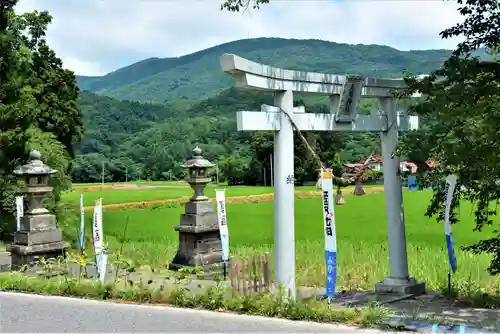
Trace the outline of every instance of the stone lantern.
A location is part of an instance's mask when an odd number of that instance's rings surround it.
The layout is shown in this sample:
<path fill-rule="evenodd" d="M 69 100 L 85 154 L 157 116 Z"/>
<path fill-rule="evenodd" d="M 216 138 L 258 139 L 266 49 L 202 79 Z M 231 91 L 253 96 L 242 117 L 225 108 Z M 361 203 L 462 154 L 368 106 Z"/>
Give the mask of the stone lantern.
<path fill-rule="evenodd" d="M 186 181 L 191 187 L 194 191 L 194 195 L 189 200 L 194 202 L 201 201 L 206 201 L 209 199 L 204 194 L 204 190 L 208 183 L 210 183 L 211 179 L 208 174 L 208 171 L 216 165 L 201 157 L 202 150 L 197 146 L 193 151 L 193 157 L 185 162 L 186 163 L 180 166 L 189 170 L 186 177 Z"/>
<path fill-rule="evenodd" d="M 193 195 L 185 205 L 185 213 L 180 216 L 180 224 L 174 228 L 179 234 L 179 247 L 176 255 L 169 267 L 175 270 L 184 267 L 206 266 L 222 262 L 221 245 L 220 232 L 216 213 L 214 210 L 213 204 L 204 193 L 204 189 L 211 180 L 207 172 L 215 165 L 202 157 L 200 148 L 196 147 L 193 151 L 193 157 L 184 163 L 182 167 L 187 169 L 186 181 L 194 191 Z"/>
<path fill-rule="evenodd" d="M 7 250 L 12 254 L 12 266 L 15 268 L 25 264 L 29 265 L 38 261 L 41 257 L 48 258 L 54 258 L 65 254 L 65 250 L 69 245 L 62 240 L 62 234 L 61 230 L 57 228 L 55 215 L 51 214 L 44 206 L 43 201 L 46 196 L 51 193 L 52 189 L 49 185 L 51 175 L 58 172 L 41 162 L 41 155 L 39 151 L 33 149 L 30 154 L 28 163 L 17 168 L 13 173 L 24 180 L 24 186 L 21 190 L 24 196 L 27 207 L 24 211 L 24 215 L 21 219 L 20 226 L 20 231 L 14 232 L 14 240 L 13 244 L 7 244 Z"/>

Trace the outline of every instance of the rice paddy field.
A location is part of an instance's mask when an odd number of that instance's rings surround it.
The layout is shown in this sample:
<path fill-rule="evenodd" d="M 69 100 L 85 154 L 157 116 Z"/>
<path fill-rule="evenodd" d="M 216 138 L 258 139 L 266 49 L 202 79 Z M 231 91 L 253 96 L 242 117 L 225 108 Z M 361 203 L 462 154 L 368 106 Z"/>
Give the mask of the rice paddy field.
<path fill-rule="evenodd" d="M 151 186 L 145 186 L 134 189 L 121 189 L 103 188 L 103 190 L 93 190 L 84 192 L 84 206 L 90 206 L 94 205 L 94 201 L 102 197 L 104 204 L 116 204 L 149 201 L 155 201 L 180 198 L 192 195 L 193 191 L 189 186 L 175 185 L 177 186 L 169 185 L 161 186 L 155 185 L 156 189 Z M 244 196 L 271 193 L 273 192 L 272 188 L 266 187 L 237 187 L 231 187 L 229 194 L 232 196 Z M 66 202 L 70 203 L 75 206 L 79 205 L 81 192 L 75 187 L 74 191 L 66 194 L 64 198 Z M 212 186 L 206 188 L 205 194 L 210 198 L 214 198 L 216 187 Z M 306 188 L 311 190 L 314 188 Z M 221 189 L 224 187 L 218 187 Z"/>
<path fill-rule="evenodd" d="M 111 204 L 170 199 L 189 196 L 193 193 L 189 187 L 177 183 L 176 188 L 103 189 L 83 192 L 85 205 L 92 206 L 94 199 L 103 198 L 104 209 L 103 222 L 104 235 L 109 241 L 111 252 L 119 248 L 118 239 L 123 235 L 125 222 L 129 220 L 124 248 L 124 255 L 139 264 L 146 264 L 156 268 L 166 267 L 173 258 L 177 249 L 178 235 L 174 230 L 184 209 L 179 203 L 142 209 L 107 210 L 106 205 Z M 388 263 L 387 240 L 384 193 L 374 193 L 354 198 L 345 190 L 346 205 L 336 206 L 336 214 L 339 286 L 343 289 L 373 289 L 374 284 L 388 275 Z M 448 264 L 443 224 L 423 216 L 432 194 L 428 191 L 404 191 L 405 216 L 410 274 L 420 280 L 425 281 L 430 289 L 443 290 L 447 283 Z M 320 191 L 316 198 L 296 199 L 295 208 L 296 271 L 297 284 L 308 286 L 320 286 L 324 284 L 324 241 Z M 461 208 L 459 224 L 452 226 L 459 270 L 453 276 L 454 287 L 463 295 L 483 293 L 500 296 L 500 277 L 492 277 L 486 272 L 491 257 L 484 255 L 473 255 L 460 250 L 460 246 L 471 244 L 488 237 L 492 231 L 473 232 L 472 206 L 464 203 Z M 231 254 L 235 256 L 244 256 L 273 251 L 273 202 L 268 200 L 262 203 L 227 204 L 227 213 Z M 227 187 L 226 197 L 253 195 L 273 193 L 273 189 L 268 187 Z M 64 200 L 77 208 L 81 191 L 75 186 L 73 192 L 65 194 Z M 88 212 L 85 217 L 89 236 L 92 215 Z M 215 186 L 208 186 L 206 194 L 213 199 Z M 297 190 L 315 191 L 312 186 Z"/>

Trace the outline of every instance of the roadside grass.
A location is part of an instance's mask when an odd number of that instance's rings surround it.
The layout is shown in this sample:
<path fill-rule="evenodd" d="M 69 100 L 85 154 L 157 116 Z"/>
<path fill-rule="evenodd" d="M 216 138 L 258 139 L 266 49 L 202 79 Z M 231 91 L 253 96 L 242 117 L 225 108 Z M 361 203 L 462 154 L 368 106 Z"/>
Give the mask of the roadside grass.
<path fill-rule="evenodd" d="M 248 296 L 236 296 L 232 298 L 226 298 L 227 291 L 219 285 L 209 287 L 200 293 L 192 293 L 183 288 L 181 284 L 169 289 L 151 289 L 135 285 L 131 286 L 124 284 L 104 284 L 98 281 L 82 280 L 67 277 L 52 279 L 28 276 L 16 272 L 0 274 L 0 290 L 7 291 L 78 297 L 90 299 L 155 304 L 163 304 L 180 307 L 204 309 L 215 311 L 229 311 L 237 313 L 299 320 L 356 325 L 364 327 L 381 327 L 383 321 L 391 313 L 386 309 L 372 305 L 358 308 L 346 308 L 331 306 L 325 302 L 284 299 L 282 294 L 263 294 Z"/>

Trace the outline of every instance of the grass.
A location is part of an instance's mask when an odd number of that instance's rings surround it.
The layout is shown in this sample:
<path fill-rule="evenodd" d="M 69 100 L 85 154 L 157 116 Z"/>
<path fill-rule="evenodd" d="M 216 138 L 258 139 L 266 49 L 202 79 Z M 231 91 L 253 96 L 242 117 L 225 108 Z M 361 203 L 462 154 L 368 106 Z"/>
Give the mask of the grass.
<path fill-rule="evenodd" d="M 388 264 L 385 207 L 383 193 L 358 197 L 348 197 L 346 206 L 336 206 L 336 218 L 338 241 L 338 266 L 339 284 L 342 289 L 372 289 L 375 283 L 388 275 Z M 133 211 L 104 211 L 104 231 L 112 249 L 117 247 L 117 239 L 122 235 L 124 223 L 129 216 L 128 240 L 124 248 L 124 255 L 138 262 L 156 267 L 164 267 L 173 257 L 177 249 L 178 235 L 173 229 L 179 222 L 179 216 L 183 211 L 183 206 L 173 204 L 171 208 L 155 208 Z M 429 289 L 442 290 L 446 287 L 448 267 L 443 225 L 423 216 L 430 197 L 430 192 L 405 192 L 404 197 L 410 274 L 426 282 Z M 320 199 L 304 199 L 296 201 L 295 213 L 296 263 L 297 284 L 311 286 L 323 285 L 325 268 L 323 252 L 324 242 Z M 488 236 L 490 231 L 473 232 L 472 207 L 464 204 L 460 213 L 461 222 L 453 227 L 459 271 L 453 276 L 454 288 L 464 295 L 471 295 L 483 293 L 500 296 L 500 278 L 491 277 L 486 272 L 490 259 L 487 255 L 477 256 L 462 252 L 458 247 L 476 242 Z M 273 237 L 273 203 L 231 204 L 227 208 L 231 253 L 238 256 L 272 251 Z M 241 194 L 250 190 L 242 188 Z M 89 222 L 92 215 L 87 215 Z"/>
<path fill-rule="evenodd" d="M 48 279 L 37 277 L 28 277 L 19 273 L 0 274 L 0 291 L 7 291 L 24 292 L 41 294 L 80 297 L 90 299 L 157 304 L 165 304 L 179 307 L 196 308 L 201 308 L 214 311 L 229 311 L 246 314 L 285 318 L 292 320 L 301 320 L 321 322 L 333 322 L 366 327 L 383 327 L 387 329 L 387 325 L 383 326 L 383 321 L 391 314 L 388 310 L 371 305 L 367 307 L 355 308 L 349 308 L 333 307 L 323 302 L 312 301 L 290 300 L 274 294 L 263 295 L 226 297 L 228 293 L 220 286 L 210 287 L 200 293 L 192 293 L 179 286 L 168 289 L 150 289 L 140 286 L 124 286 L 120 284 L 103 284 L 98 281 L 80 280 L 72 278 Z"/>

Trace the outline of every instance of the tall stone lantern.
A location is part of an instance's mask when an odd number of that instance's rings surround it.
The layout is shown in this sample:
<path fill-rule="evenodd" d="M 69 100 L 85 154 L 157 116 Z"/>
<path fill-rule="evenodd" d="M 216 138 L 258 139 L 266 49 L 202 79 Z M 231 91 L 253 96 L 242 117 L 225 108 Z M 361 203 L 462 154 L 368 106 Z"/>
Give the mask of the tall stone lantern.
<path fill-rule="evenodd" d="M 21 219 L 20 226 L 20 231 L 14 232 L 14 243 L 6 245 L 7 251 L 11 252 L 12 258 L 12 265 L 14 268 L 19 267 L 25 264 L 29 265 L 37 262 L 41 257 L 48 258 L 54 258 L 65 254 L 65 250 L 69 245 L 62 240 L 62 234 L 61 230 L 57 228 L 55 215 L 51 214 L 44 206 L 43 201 L 46 196 L 51 193 L 52 189 L 49 185 L 50 177 L 57 171 L 44 164 L 41 159 L 40 151 L 34 150 L 30 152 L 28 163 L 17 168 L 13 173 L 24 180 L 24 186 L 21 190 L 24 196 L 27 206 L 24 211 L 24 215 Z"/>
<path fill-rule="evenodd" d="M 194 191 L 193 195 L 185 205 L 185 213 L 180 216 L 180 224 L 174 228 L 179 234 L 179 248 L 169 268 L 175 270 L 185 267 L 206 266 L 222 262 L 220 231 L 218 224 L 217 215 L 214 211 L 213 203 L 204 193 L 204 189 L 211 180 L 207 172 L 216 165 L 203 158 L 201 149 L 197 147 L 193 150 L 193 157 L 185 162 L 182 167 L 187 169 L 186 181 Z"/>

